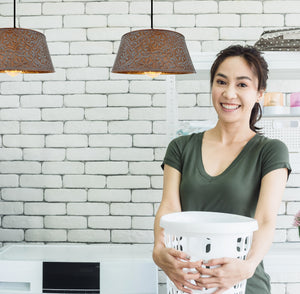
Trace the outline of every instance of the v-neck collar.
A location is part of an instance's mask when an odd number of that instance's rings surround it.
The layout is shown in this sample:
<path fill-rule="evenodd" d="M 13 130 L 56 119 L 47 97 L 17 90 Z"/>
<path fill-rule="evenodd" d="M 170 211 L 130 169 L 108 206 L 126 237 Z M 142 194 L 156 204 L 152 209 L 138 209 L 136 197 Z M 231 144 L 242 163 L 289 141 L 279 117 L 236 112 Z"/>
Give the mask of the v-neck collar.
<path fill-rule="evenodd" d="M 257 137 L 258 139 L 259 134 L 256 133 L 245 145 L 240 152 L 235 158 L 229 165 L 221 174 L 214 176 L 209 175 L 206 171 L 204 167 L 202 156 L 202 148 L 204 133 L 206 132 L 202 132 L 201 134 L 200 132 L 200 145 L 200 159 L 199 170 L 202 176 L 211 181 L 216 179 L 220 178 L 228 173 L 241 159 L 247 152 L 252 145 L 253 145 L 256 140 Z"/>

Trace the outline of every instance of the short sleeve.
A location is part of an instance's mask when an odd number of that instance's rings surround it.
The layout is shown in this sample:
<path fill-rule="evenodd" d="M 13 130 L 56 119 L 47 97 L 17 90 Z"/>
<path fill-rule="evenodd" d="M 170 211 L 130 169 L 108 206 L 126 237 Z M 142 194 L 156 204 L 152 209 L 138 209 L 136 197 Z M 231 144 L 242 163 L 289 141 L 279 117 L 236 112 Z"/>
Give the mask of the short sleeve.
<path fill-rule="evenodd" d="M 282 141 L 275 139 L 271 139 L 265 146 L 263 153 L 262 178 L 263 177 L 268 173 L 276 169 L 283 168 L 287 168 L 288 172 L 288 177 L 291 172 L 291 167 L 289 161 L 289 152 L 287 147 Z"/>
<path fill-rule="evenodd" d="M 161 166 L 163 170 L 164 168 L 165 163 L 166 164 L 176 169 L 180 172 L 182 171 L 182 150 L 180 142 L 182 137 L 180 137 L 173 139 L 169 144 L 162 164 Z"/>

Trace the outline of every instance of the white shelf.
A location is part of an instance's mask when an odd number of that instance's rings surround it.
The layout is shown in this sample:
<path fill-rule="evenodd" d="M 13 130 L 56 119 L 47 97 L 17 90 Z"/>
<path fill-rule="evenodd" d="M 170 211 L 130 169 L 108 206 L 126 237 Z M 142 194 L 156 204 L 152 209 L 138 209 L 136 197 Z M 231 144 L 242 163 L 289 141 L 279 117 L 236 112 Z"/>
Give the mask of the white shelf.
<path fill-rule="evenodd" d="M 292 79 L 292 80 L 300 78 L 300 51 L 265 51 L 263 56 L 264 56 L 269 66 L 269 79 Z M 197 73 L 189 75 L 178 75 L 177 78 L 178 80 L 201 79 L 209 79 L 209 74 L 210 68 L 212 64 L 216 57 L 217 52 L 201 52 L 199 53 L 191 52 L 191 58 Z"/>
<path fill-rule="evenodd" d="M 290 114 L 279 114 L 277 115 L 262 115 L 262 119 L 275 119 L 280 118 L 292 120 L 298 120 L 300 119 L 300 115 L 298 116 Z"/>

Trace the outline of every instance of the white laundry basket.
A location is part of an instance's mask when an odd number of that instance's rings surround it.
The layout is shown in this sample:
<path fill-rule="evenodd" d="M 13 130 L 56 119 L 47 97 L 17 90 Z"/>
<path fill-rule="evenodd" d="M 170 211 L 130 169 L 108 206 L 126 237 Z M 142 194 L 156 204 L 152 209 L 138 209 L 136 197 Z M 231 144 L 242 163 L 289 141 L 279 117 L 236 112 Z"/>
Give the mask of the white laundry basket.
<path fill-rule="evenodd" d="M 160 226 L 164 228 L 165 236 L 165 243 L 166 247 L 186 252 L 191 257 L 191 261 L 204 260 L 209 260 L 215 258 L 227 257 L 245 259 L 250 248 L 252 240 L 253 231 L 257 230 L 258 226 L 256 220 L 251 218 L 233 214 L 210 212 L 197 212 L 192 211 L 188 212 L 181 212 L 168 214 L 161 217 Z M 245 294 L 246 279 L 228 290 L 223 294 Z M 181 294 L 185 293 L 180 290 L 168 279 L 168 294 Z M 212 293 L 216 291 L 215 287 L 214 289 L 201 290 L 193 290 L 193 293 L 206 294 Z"/>

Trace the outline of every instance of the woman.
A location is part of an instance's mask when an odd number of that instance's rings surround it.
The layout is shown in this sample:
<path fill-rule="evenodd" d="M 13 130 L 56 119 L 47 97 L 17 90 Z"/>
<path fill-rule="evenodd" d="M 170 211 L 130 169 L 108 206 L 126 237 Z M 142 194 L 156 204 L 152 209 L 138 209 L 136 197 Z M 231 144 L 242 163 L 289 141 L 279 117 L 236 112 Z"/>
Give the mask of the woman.
<path fill-rule="evenodd" d="M 281 141 L 267 138 L 259 134 L 255 124 L 261 116 L 261 109 L 259 103 L 266 88 L 266 83 L 268 76 L 268 66 L 258 50 L 253 47 L 245 47 L 237 45 L 228 47 L 219 53 L 211 69 L 211 91 L 213 104 L 218 116 L 218 121 L 215 127 L 205 132 L 176 138 L 169 144 L 163 164 L 164 174 L 163 197 L 155 219 L 155 242 L 153 252 L 153 258 L 156 264 L 160 267 L 181 291 L 191 294 L 193 289 L 198 290 L 216 288 L 215 294 L 221 294 L 242 280 L 247 279 L 246 294 L 270 294 L 270 282 L 269 277 L 264 271 L 262 260 L 271 245 L 275 228 L 276 217 L 288 176 L 291 171 L 287 148 Z M 159 225 L 160 217 L 168 213 L 191 210 L 196 211 L 212 211 L 237 214 L 256 218 L 260 229 L 254 233 L 252 245 L 246 260 L 229 258 L 214 259 L 207 261 L 190 262 L 186 253 L 165 247 L 163 237 L 163 230 Z M 197 271 L 183 271 L 183 268 L 197 269 Z"/>

